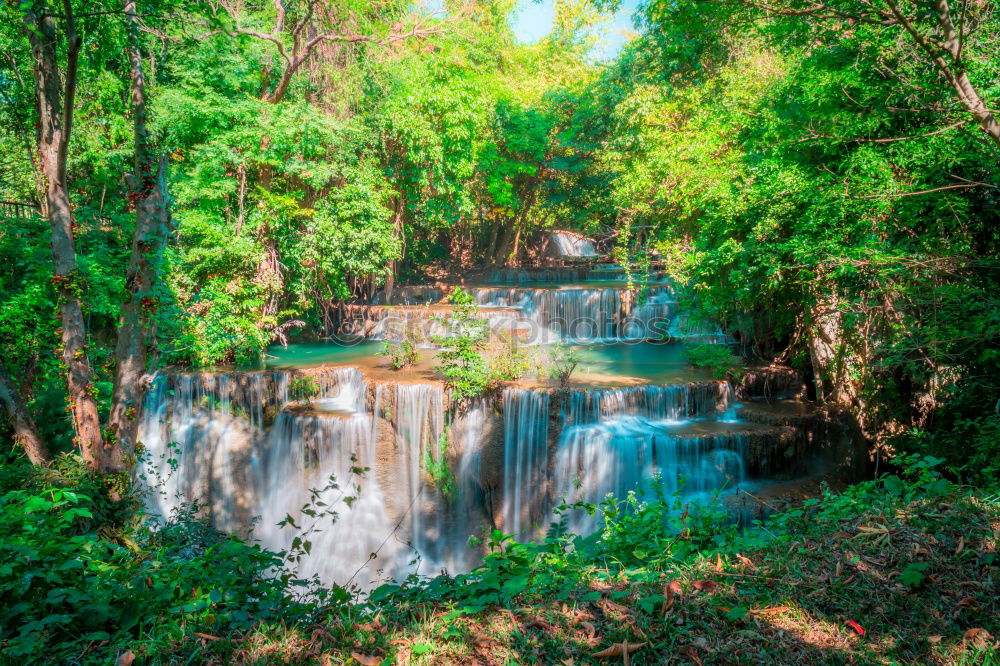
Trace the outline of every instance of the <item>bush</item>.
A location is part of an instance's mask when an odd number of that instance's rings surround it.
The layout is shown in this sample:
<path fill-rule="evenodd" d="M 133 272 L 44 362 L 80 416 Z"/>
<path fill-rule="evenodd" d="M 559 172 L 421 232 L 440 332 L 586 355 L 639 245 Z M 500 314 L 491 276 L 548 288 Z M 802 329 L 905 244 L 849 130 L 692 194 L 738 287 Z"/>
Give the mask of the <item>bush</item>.
<path fill-rule="evenodd" d="M 398 343 L 387 341 L 383 341 L 379 355 L 384 356 L 388 358 L 393 369 L 398 370 L 408 366 L 416 364 L 420 360 L 420 356 L 416 348 L 415 338 L 412 332 L 407 330 L 404 340 Z"/>
<path fill-rule="evenodd" d="M 215 634 L 248 629 L 258 621 L 297 620 L 311 612 L 310 606 L 297 602 L 287 590 L 292 580 L 284 570 L 281 556 L 215 531 L 195 518 L 198 507 L 191 507 L 158 526 L 113 504 L 100 489 L 104 482 L 88 475 L 77 458 L 65 455 L 54 470 L 35 471 L 19 463 L 4 465 L 4 481 L 22 478 L 22 488 L 5 488 L 0 504 L 0 596 L 3 600 L 0 633 L 4 657 L 18 662 L 42 656 L 50 663 L 67 661 L 109 663 L 115 651 L 145 646 L 154 654 L 195 631 Z M 108 516 L 135 515 L 129 524 L 106 522 Z"/>
<path fill-rule="evenodd" d="M 730 378 L 737 379 L 742 373 L 743 360 L 726 345 L 709 344 L 685 345 L 685 352 L 690 364 L 700 368 L 709 368 L 715 378 L 720 379 Z"/>
<path fill-rule="evenodd" d="M 480 395 L 489 386 L 489 369 L 483 352 L 489 335 L 488 322 L 478 317 L 479 309 L 471 295 L 459 287 L 455 287 L 447 299 L 456 307 L 447 317 L 436 318 L 447 328 L 446 334 L 432 336 L 431 340 L 442 347 L 436 354 L 437 365 L 433 368 L 443 376 L 455 399 L 460 400 Z"/>

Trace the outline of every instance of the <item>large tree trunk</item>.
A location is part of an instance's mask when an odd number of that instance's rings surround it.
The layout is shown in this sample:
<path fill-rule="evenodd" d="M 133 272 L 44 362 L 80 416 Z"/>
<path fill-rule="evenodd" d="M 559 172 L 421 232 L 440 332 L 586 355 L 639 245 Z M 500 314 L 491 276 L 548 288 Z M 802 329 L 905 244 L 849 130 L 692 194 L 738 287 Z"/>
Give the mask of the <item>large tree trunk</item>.
<path fill-rule="evenodd" d="M 51 455 L 36 428 L 34 422 L 21 401 L 17 390 L 11 382 L 5 368 L 0 364 L 0 403 L 3 407 L 13 429 L 15 442 L 24 449 L 31 463 L 38 465 L 51 461 Z"/>
<path fill-rule="evenodd" d="M 50 222 L 54 272 L 53 283 L 58 293 L 61 324 L 62 357 L 67 369 L 68 394 L 77 443 L 87 464 L 92 467 L 99 467 L 102 447 L 102 436 L 96 400 L 93 394 L 92 374 L 86 349 L 86 330 L 80 299 L 81 281 L 76 264 L 73 231 L 74 224 L 67 190 L 66 175 L 67 148 L 70 135 L 76 78 L 76 65 L 80 42 L 76 34 L 69 2 L 66 0 L 64 21 L 67 35 L 68 49 L 64 92 L 57 64 L 57 36 L 55 19 L 49 14 L 40 16 L 30 8 L 25 10 L 24 21 L 33 56 L 38 108 L 38 152 L 46 185 L 47 214 Z"/>
<path fill-rule="evenodd" d="M 127 300 L 122 304 L 115 356 L 116 360 L 113 395 L 109 426 L 112 436 L 107 439 L 103 464 L 107 470 L 117 472 L 130 471 L 133 466 L 139 419 L 145 393 L 143 377 L 146 370 L 149 339 L 149 318 L 156 306 L 153 290 L 157 260 L 161 253 L 168 230 L 169 221 L 164 192 L 166 160 L 156 161 L 149 146 L 146 115 L 145 84 L 139 40 L 138 22 L 134 0 L 125 0 L 124 7 L 128 28 L 128 54 L 131 65 L 132 87 L 132 108 L 134 123 L 134 155 L 135 173 L 128 178 L 132 198 L 136 207 L 136 222 L 126 280 Z"/>

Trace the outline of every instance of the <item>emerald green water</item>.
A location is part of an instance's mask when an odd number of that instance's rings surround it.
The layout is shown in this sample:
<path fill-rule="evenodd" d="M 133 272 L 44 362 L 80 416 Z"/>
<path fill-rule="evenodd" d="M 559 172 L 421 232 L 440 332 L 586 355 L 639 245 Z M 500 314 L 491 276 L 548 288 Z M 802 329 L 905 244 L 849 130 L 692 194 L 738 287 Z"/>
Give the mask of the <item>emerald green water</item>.
<path fill-rule="evenodd" d="M 588 384 L 600 384 L 617 380 L 627 383 L 673 384 L 710 379 L 709 373 L 688 365 L 682 344 L 644 342 L 637 344 L 622 343 L 597 345 L 577 345 L 572 347 L 579 355 L 580 361 L 574 374 L 574 382 Z M 263 364 L 265 368 L 298 369 L 326 364 L 348 365 L 368 361 L 365 365 L 371 365 L 383 343 L 376 341 L 364 341 L 356 345 L 347 346 L 331 342 L 309 342 L 290 344 L 286 349 L 278 345 L 269 348 Z M 529 355 L 547 356 L 547 346 L 529 347 Z M 433 351 L 425 349 L 424 354 L 428 359 L 433 358 Z"/>
<path fill-rule="evenodd" d="M 573 346 L 582 358 L 576 372 L 589 377 L 627 377 L 654 384 L 672 384 L 709 379 L 710 373 L 689 365 L 682 344 L 644 342 L 637 344 L 622 343 L 601 345 Z"/>
<path fill-rule="evenodd" d="M 348 364 L 376 356 L 382 345 L 379 341 L 366 340 L 350 346 L 331 342 L 318 341 L 289 344 L 286 349 L 279 345 L 268 347 L 263 364 L 266 368 L 296 369 L 326 364 Z"/>

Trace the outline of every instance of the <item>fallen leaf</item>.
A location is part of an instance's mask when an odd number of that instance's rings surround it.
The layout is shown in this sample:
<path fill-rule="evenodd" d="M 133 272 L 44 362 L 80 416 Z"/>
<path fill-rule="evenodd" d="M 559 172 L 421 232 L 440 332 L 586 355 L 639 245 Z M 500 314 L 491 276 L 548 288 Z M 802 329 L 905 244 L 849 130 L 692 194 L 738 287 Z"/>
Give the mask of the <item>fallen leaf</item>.
<path fill-rule="evenodd" d="M 671 583 L 663 586 L 663 592 L 664 600 L 661 605 L 661 615 L 665 615 L 672 608 L 674 599 L 674 594 Z"/>
<path fill-rule="evenodd" d="M 975 597 L 969 596 L 961 597 L 955 606 L 959 608 L 970 607 L 974 609 L 979 607 Z"/>
<path fill-rule="evenodd" d="M 222 640 L 221 638 L 213 635 L 197 632 L 193 632 L 193 635 L 197 637 L 205 640 L 214 641 L 218 641 Z"/>
<path fill-rule="evenodd" d="M 865 636 L 866 632 L 864 628 L 857 622 L 853 620 L 848 620 L 845 624 L 854 631 L 860 636 Z"/>
<path fill-rule="evenodd" d="M 593 638 L 596 634 L 596 629 L 594 624 L 585 620 L 581 624 L 587 632 L 589 638 Z"/>
<path fill-rule="evenodd" d="M 679 596 L 683 594 L 682 586 L 679 580 L 674 579 L 670 582 L 668 586 L 670 590 L 675 596 Z"/>
<path fill-rule="evenodd" d="M 963 635 L 963 641 L 974 647 L 983 648 L 987 646 L 992 639 L 992 635 L 984 629 L 980 628 L 969 628 Z"/>
<path fill-rule="evenodd" d="M 632 610 L 622 605 L 607 599 L 603 599 L 598 602 L 598 606 L 607 614 L 611 614 L 610 610 L 630 617 L 633 613 Z"/>
<path fill-rule="evenodd" d="M 955 551 L 954 554 L 956 556 L 960 555 L 964 551 L 965 545 L 965 541 L 964 536 L 961 536 Z"/>
<path fill-rule="evenodd" d="M 353 659 L 363 666 L 378 666 L 383 662 L 382 658 L 374 656 L 363 655 L 352 651 L 351 656 Z"/>
<path fill-rule="evenodd" d="M 548 633 L 554 631 L 555 627 L 550 623 L 540 619 L 535 619 L 522 624 L 522 630 L 526 630 L 536 628 Z"/>
<path fill-rule="evenodd" d="M 933 644 L 941 642 L 943 638 L 943 636 L 939 635 L 931 635 L 933 636 L 928 636 L 927 639 L 928 643 L 932 643 Z"/>
<path fill-rule="evenodd" d="M 622 642 L 611 646 L 598 652 L 592 654 L 592 657 L 598 658 L 625 657 L 645 646 L 647 643 L 643 642 L 639 643 L 634 643 Z"/>
<path fill-rule="evenodd" d="M 697 666 L 702 666 L 702 662 L 696 650 L 692 647 L 688 647 L 686 650 L 687 655 L 694 661 Z"/>
<path fill-rule="evenodd" d="M 134 654 L 131 650 L 127 650 L 120 654 L 115 662 L 116 666 L 131 666 L 136 658 Z"/>
<path fill-rule="evenodd" d="M 711 593 L 715 592 L 717 587 L 716 583 L 714 581 L 704 580 L 697 580 L 693 582 L 693 586 L 696 590 Z"/>
<path fill-rule="evenodd" d="M 719 572 L 723 571 L 724 566 L 722 561 L 721 554 L 717 554 L 717 560 L 716 558 L 715 568 L 717 572 Z"/>

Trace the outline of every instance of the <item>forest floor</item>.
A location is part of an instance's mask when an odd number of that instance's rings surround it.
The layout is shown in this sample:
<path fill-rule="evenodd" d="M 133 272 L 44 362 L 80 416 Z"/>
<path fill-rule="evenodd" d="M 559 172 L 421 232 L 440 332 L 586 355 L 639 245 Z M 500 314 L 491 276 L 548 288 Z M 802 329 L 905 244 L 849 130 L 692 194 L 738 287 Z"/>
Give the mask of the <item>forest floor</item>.
<path fill-rule="evenodd" d="M 281 630 L 271 627 L 226 639 L 202 638 L 204 660 L 217 661 L 389 664 L 638 664 L 1000 664 L 1000 597 L 996 551 L 1000 537 L 1000 509 L 996 500 L 952 493 L 935 499 L 883 504 L 852 516 L 804 512 L 805 529 L 800 535 L 757 548 L 705 557 L 657 572 L 645 568 L 593 567 L 566 589 L 542 596 L 526 594 L 510 603 L 471 611 L 446 598 L 421 600 L 385 598 L 362 618 L 336 617 L 331 623 Z"/>

